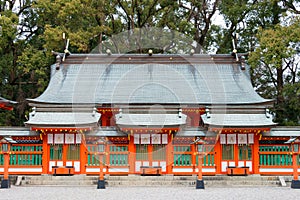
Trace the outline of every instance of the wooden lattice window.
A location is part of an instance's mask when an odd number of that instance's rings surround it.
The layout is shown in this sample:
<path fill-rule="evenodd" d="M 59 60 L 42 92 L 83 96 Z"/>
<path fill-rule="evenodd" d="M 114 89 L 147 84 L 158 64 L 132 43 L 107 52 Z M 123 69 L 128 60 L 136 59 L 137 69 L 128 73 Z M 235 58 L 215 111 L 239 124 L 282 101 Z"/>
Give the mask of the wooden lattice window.
<path fill-rule="evenodd" d="M 233 160 L 234 158 L 234 145 L 232 144 L 222 144 L 222 159 L 225 160 Z"/>
<path fill-rule="evenodd" d="M 128 147 L 126 146 L 120 146 L 114 145 L 109 147 L 110 151 L 109 160 L 111 166 L 127 166 L 128 164 Z"/>
<path fill-rule="evenodd" d="M 239 160 L 252 160 L 252 147 L 249 145 L 242 145 L 238 147 L 239 155 Z"/>
<path fill-rule="evenodd" d="M 61 144 L 56 144 L 54 145 L 50 145 L 50 160 L 62 160 L 63 149 L 63 145 Z"/>
<path fill-rule="evenodd" d="M 100 162 L 99 161 L 100 157 L 99 153 L 101 153 L 105 152 L 105 145 L 103 144 L 89 144 L 87 147 L 88 152 L 87 159 L 87 165 L 90 166 L 100 166 Z M 106 164 L 106 156 L 102 156 L 103 160 L 103 164 Z"/>
<path fill-rule="evenodd" d="M 157 161 L 157 160 L 161 161 L 166 160 L 166 145 L 160 144 L 154 144 L 153 147 L 152 155 L 152 159 Z"/>
<path fill-rule="evenodd" d="M 70 144 L 69 146 L 68 144 L 67 151 L 67 160 L 79 160 L 80 158 L 80 145 L 78 144 Z"/>
<path fill-rule="evenodd" d="M 146 144 L 137 144 L 136 147 L 136 160 L 148 160 L 148 145 Z"/>
<path fill-rule="evenodd" d="M 192 157 L 191 146 L 189 145 L 178 145 L 173 147 L 174 149 L 174 166 L 191 166 L 192 164 Z"/>

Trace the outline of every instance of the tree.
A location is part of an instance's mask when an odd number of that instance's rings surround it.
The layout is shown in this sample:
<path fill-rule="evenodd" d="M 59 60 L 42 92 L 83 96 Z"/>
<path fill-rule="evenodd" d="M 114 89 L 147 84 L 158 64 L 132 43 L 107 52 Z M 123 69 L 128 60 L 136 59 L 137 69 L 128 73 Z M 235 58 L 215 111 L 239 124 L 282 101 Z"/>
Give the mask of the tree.
<path fill-rule="evenodd" d="M 49 67 L 51 58 L 45 56 L 36 56 L 36 53 L 43 55 L 43 50 L 40 45 L 42 42 L 38 37 L 40 29 L 36 25 L 37 15 L 32 7 L 33 1 L 19 0 L 21 1 L 1 1 L 0 6 L 0 25 L 1 29 L 0 52 L 0 64 L 1 82 L 0 91 L 1 95 L 8 99 L 15 100 L 20 103 L 18 104 L 12 113 L 1 114 L 3 118 L 0 123 L 4 121 L 10 125 L 22 125 L 25 118 L 24 113 L 27 108 L 28 110 L 26 98 L 37 96 L 47 85 L 48 76 L 45 76 Z M 27 60 L 22 59 L 26 56 L 27 54 Z M 39 74 L 39 70 L 44 72 Z"/>
<path fill-rule="evenodd" d="M 256 85 L 258 91 L 264 96 L 276 98 L 276 102 L 275 111 L 277 116 L 275 120 L 281 124 L 285 124 L 293 122 L 299 123 L 298 117 L 290 118 L 292 115 L 288 114 L 294 110 L 287 109 L 295 106 L 291 104 L 287 105 L 286 99 L 290 94 L 291 88 L 297 91 L 298 84 L 299 80 L 299 75 L 297 76 L 299 72 L 297 58 L 300 54 L 296 50 L 300 43 L 300 20 L 294 20 L 291 25 L 285 26 L 278 24 L 273 28 L 265 29 L 260 29 L 258 36 L 259 45 L 253 53 L 251 53 L 249 61 L 252 65 L 258 67 L 254 70 L 254 74 L 256 77 Z M 289 101 L 292 103 L 295 101 Z M 296 93 L 295 92 L 297 98 L 297 92 Z"/>
<path fill-rule="evenodd" d="M 46 88 L 49 78 L 49 67 L 55 60 L 50 50 L 64 52 L 66 39 L 70 39 L 69 51 L 73 53 L 101 53 L 109 48 L 115 53 L 147 53 L 148 49 L 154 47 L 154 53 L 188 53 L 193 47 L 198 54 L 207 51 L 221 53 L 229 53 L 233 50 L 232 39 L 234 39 L 240 53 L 250 51 L 250 63 L 252 68 L 254 86 L 263 97 L 276 99 L 276 105 L 277 121 L 282 124 L 298 124 L 300 118 L 291 113 L 298 112 L 295 106 L 298 96 L 293 97 L 293 93 L 298 95 L 299 79 L 298 55 L 299 43 L 299 20 L 292 20 L 299 15 L 299 0 L 197 0 L 97 0 L 41 0 L 37 1 L 29 0 L 21 0 L 17 1 L 5 0 L 0 2 L 0 32 L 1 36 L 0 45 L 0 66 L 1 80 L 0 94 L 6 98 L 20 102 L 13 113 L 9 114 L 7 119 L 0 120 L 11 125 L 21 125 L 25 121 L 24 114 L 29 112 L 25 98 L 33 98 L 39 95 Z M 222 15 L 225 21 L 225 26 L 215 25 L 212 20 L 218 14 Z M 238 40 L 235 35 L 239 35 Z"/>
<path fill-rule="evenodd" d="M 180 26 L 182 30 L 178 31 L 184 32 L 189 35 L 191 35 L 196 42 L 195 53 L 203 53 L 203 50 L 208 49 L 209 40 L 208 42 L 207 39 L 209 36 L 213 18 L 216 14 L 219 5 L 221 1 L 219 0 L 203 0 L 199 1 L 195 0 L 179 0 L 178 18 L 184 19 Z"/>
<path fill-rule="evenodd" d="M 70 1 L 60 0 L 56 1 L 48 0 L 39 0 L 35 6 L 39 15 L 38 26 L 43 29 L 43 34 L 42 38 L 45 42 L 44 47 L 48 50 L 63 51 L 65 47 L 63 35 L 65 33 L 66 38 L 70 39 L 70 48 L 71 52 L 76 52 L 89 53 L 102 39 L 102 34 L 111 32 L 109 28 L 106 24 L 107 17 L 111 11 L 110 2 L 103 0 L 98 1 L 88 0 L 74 0 Z"/>

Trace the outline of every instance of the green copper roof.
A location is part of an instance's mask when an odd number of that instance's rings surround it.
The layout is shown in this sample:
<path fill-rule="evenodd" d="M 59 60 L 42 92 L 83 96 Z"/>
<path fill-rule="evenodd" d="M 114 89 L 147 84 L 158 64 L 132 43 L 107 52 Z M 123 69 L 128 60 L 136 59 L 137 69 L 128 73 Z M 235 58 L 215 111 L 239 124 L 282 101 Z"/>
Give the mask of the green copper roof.
<path fill-rule="evenodd" d="M 188 63 L 176 62 L 154 63 L 155 58 L 151 58 L 153 62 L 135 63 L 126 62 L 120 63 L 84 62 L 80 63 L 72 62 L 61 65 L 59 70 L 54 71 L 48 87 L 43 94 L 35 99 L 28 99 L 32 102 L 67 104 L 127 104 L 208 104 L 255 104 L 259 103 L 270 102 L 271 100 L 264 99 L 255 92 L 250 81 L 247 70 L 242 70 L 239 64 L 235 63 L 225 62 Z"/>

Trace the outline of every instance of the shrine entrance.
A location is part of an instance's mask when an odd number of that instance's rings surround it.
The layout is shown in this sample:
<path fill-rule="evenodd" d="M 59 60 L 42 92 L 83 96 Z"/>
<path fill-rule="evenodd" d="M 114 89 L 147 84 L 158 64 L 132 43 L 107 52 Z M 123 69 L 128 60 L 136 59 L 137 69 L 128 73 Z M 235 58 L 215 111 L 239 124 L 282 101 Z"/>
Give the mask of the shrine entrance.
<path fill-rule="evenodd" d="M 166 134 L 136 134 L 134 135 L 135 157 L 135 173 L 138 173 L 142 174 L 146 172 L 147 171 L 151 174 L 166 173 L 167 159 L 167 148 L 168 135 Z"/>
<path fill-rule="evenodd" d="M 80 172 L 80 157 L 81 139 L 81 135 L 79 134 L 48 134 L 48 138 L 49 166 L 49 174 L 54 173 L 53 170 L 55 168 L 65 168 L 72 169 L 72 170 L 75 174 L 79 174 Z"/>
<path fill-rule="evenodd" d="M 220 136 L 221 152 L 222 152 L 221 157 L 221 173 L 228 173 L 228 168 L 247 168 L 247 172 L 249 169 L 249 173 L 252 173 L 252 166 L 253 164 L 252 159 L 254 143 L 254 134 L 221 134 Z"/>

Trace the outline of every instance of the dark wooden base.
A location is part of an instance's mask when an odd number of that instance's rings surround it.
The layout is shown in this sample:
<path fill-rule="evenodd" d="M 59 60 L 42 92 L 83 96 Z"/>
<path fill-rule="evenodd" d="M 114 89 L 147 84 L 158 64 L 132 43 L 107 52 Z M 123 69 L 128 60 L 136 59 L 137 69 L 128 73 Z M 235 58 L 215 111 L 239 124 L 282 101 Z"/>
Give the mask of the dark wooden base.
<path fill-rule="evenodd" d="M 300 189 L 300 181 L 298 180 L 292 180 L 291 187 L 291 188 L 296 189 Z"/>
<path fill-rule="evenodd" d="M 97 189 L 105 189 L 105 180 L 98 180 Z"/>
<path fill-rule="evenodd" d="M 204 182 L 203 180 L 198 180 L 197 178 L 196 185 L 196 189 L 205 189 Z"/>
<path fill-rule="evenodd" d="M 9 179 L 3 179 L 1 182 L 1 188 L 10 188 L 10 183 Z"/>

